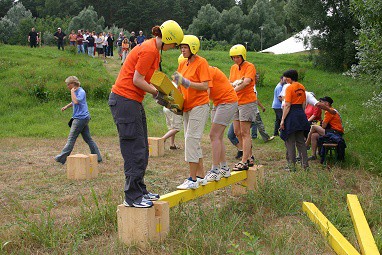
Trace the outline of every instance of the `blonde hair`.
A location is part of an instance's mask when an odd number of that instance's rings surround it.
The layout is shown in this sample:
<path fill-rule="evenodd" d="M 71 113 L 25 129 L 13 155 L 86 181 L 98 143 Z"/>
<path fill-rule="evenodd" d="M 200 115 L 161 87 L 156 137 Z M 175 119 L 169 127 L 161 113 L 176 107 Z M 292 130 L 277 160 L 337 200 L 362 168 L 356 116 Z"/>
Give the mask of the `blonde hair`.
<path fill-rule="evenodd" d="M 78 78 L 75 76 L 70 76 L 66 78 L 65 82 L 66 84 L 70 84 L 72 83 L 76 86 L 80 86 L 80 82 Z"/>

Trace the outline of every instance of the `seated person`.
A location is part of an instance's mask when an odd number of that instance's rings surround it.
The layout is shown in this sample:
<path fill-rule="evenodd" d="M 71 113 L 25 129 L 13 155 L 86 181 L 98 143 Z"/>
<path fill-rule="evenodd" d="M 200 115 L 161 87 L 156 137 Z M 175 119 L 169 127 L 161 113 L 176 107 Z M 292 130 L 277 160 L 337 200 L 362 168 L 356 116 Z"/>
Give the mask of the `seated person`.
<path fill-rule="evenodd" d="M 321 114 L 322 116 L 322 112 L 321 110 L 318 106 L 314 105 L 308 103 L 306 106 L 305 111 L 306 116 L 310 124 L 317 124 L 317 123 L 322 121 Z M 308 95 L 311 94 L 313 96 L 315 96 L 313 92 L 306 92 L 308 99 Z"/>
<path fill-rule="evenodd" d="M 331 108 L 337 113 L 334 114 L 328 111 L 325 111 L 324 119 L 321 126 L 316 125 L 312 125 L 306 141 L 306 146 L 312 145 L 312 149 L 313 155 L 307 159 L 312 160 L 317 159 L 317 143 L 320 136 L 323 136 L 328 133 L 333 133 L 341 135 L 345 132 L 344 131 L 340 115 L 337 110 L 332 108 L 333 100 L 327 96 L 323 98 L 320 98 L 320 102 Z"/>

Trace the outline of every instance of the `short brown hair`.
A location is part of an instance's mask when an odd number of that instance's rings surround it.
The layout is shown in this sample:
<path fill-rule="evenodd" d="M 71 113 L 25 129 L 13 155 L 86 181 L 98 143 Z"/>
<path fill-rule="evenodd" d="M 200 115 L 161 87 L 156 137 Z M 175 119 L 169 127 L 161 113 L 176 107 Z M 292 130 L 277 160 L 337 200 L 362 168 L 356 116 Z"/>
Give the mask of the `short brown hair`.
<path fill-rule="evenodd" d="M 80 86 L 80 82 L 78 78 L 75 76 L 70 76 L 66 78 L 65 82 L 67 85 L 72 83 L 76 86 Z"/>

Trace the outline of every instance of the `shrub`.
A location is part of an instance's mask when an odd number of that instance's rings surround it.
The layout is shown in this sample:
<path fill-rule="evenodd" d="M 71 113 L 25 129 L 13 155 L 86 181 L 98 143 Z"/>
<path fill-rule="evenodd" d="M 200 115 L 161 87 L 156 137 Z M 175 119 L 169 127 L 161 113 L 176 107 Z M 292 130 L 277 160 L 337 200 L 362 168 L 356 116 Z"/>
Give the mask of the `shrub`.
<path fill-rule="evenodd" d="M 34 84 L 31 88 L 30 92 L 29 94 L 37 99 L 41 102 L 47 102 L 49 101 L 49 97 L 50 93 L 47 88 L 46 88 L 44 84 Z"/>
<path fill-rule="evenodd" d="M 94 87 L 92 91 L 92 98 L 96 100 L 107 100 L 110 93 L 110 88 L 106 86 L 102 85 L 98 85 Z"/>

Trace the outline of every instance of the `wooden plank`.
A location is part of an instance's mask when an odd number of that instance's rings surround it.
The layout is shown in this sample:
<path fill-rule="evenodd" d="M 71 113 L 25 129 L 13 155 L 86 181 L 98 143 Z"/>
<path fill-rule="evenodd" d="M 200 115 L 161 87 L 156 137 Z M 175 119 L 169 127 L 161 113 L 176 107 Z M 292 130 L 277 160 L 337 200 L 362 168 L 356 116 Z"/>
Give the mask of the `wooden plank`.
<path fill-rule="evenodd" d="M 347 197 L 347 203 L 351 216 L 359 244 L 361 249 L 361 253 L 364 255 L 378 255 L 380 254 L 365 216 L 363 212 L 362 208 L 356 195 L 348 194 Z"/>
<path fill-rule="evenodd" d="M 321 212 L 313 203 L 303 202 L 303 206 L 302 209 L 308 216 L 319 228 L 322 234 L 328 241 L 331 246 L 336 253 L 340 255 L 359 255 L 359 253 L 347 240 L 335 227 Z"/>
<path fill-rule="evenodd" d="M 231 176 L 227 178 L 222 178 L 220 181 L 208 182 L 208 184 L 204 186 L 200 186 L 198 189 L 192 190 L 178 190 L 167 194 L 162 196 L 158 201 L 168 201 L 170 208 L 179 204 L 179 203 L 183 203 L 196 198 L 212 192 L 222 188 L 236 183 L 245 180 L 247 177 L 247 171 L 238 171 L 236 172 L 231 172 Z"/>

